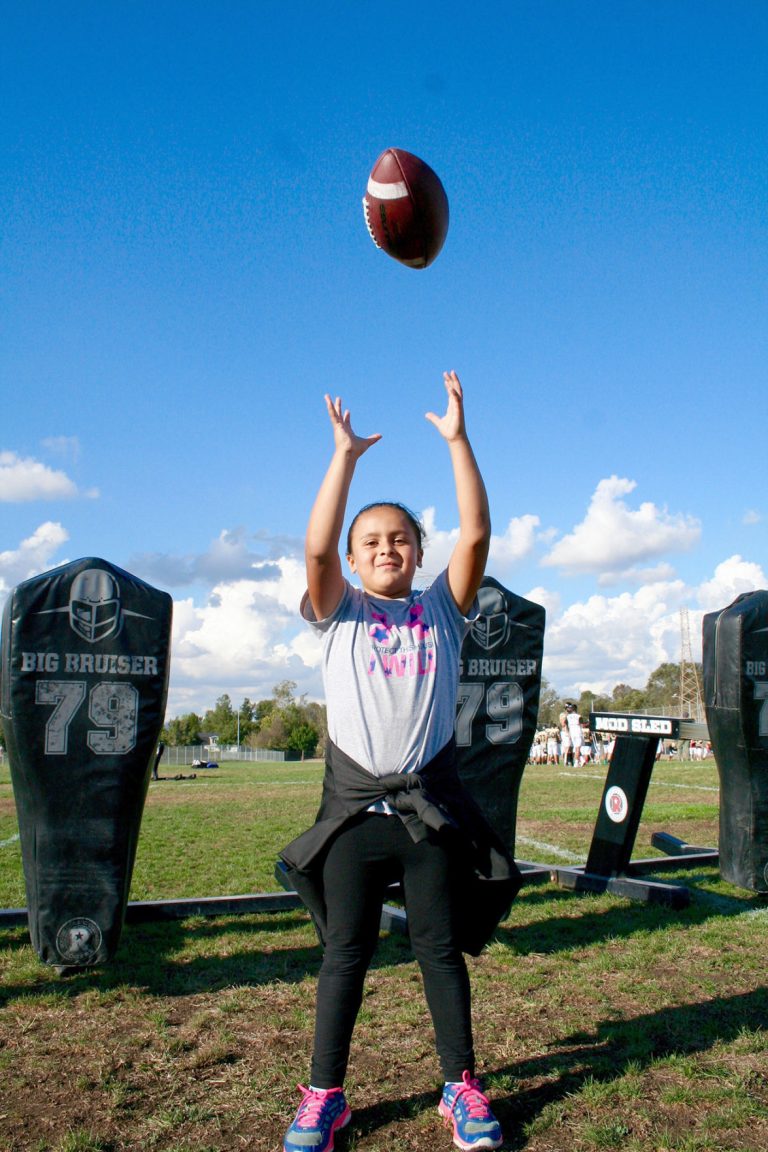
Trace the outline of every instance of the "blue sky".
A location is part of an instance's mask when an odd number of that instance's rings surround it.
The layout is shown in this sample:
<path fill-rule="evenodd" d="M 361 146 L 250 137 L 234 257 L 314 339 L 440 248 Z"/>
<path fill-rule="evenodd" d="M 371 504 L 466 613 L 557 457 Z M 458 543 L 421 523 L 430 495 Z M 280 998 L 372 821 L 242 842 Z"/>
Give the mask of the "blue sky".
<path fill-rule="evenodd" d="M 384 434 L 361 463 L 350 502 L 400 498 L 426 516 L 431 542 L 424 570 L 434 575 L 446 560 L 457 517 L 445 446 L 422 414 L 443 404 L 442 370 L 455 367 L 465 386 L 468 427 L 488 484 L 495 527 L 489 573 L 548 608 L 544 674 L 562 694 L 644 682 L 658 663 L 680 657 L 680 608 L 688 608 L 696 653 L 702 613 L 725 606 L 737 593 L 766 585 L 766 366 L 768 362 L 768 6 L 747 0 L 441 3 L 165 2 L 10 3 L 3 6 L 0 46 L 0 382 L 0 600 L 20 580 L 78 557 L 100 556 L 173 593 L 175 617 L 169 715 L 210 707 L 221 693 L 260 700 L 286 677 L 315 699 L 321 696 L 316 647 L 298 620 L 303 529 L 332 444 L 322 393 L 342 394 L 358 431 Z M 421 154 L 441 176 L 452 208 L 449 235 L 439 259 L 426 271 L 407 270 L 373 247 L 360 202 L 373 160 L 389 145 Z"/>

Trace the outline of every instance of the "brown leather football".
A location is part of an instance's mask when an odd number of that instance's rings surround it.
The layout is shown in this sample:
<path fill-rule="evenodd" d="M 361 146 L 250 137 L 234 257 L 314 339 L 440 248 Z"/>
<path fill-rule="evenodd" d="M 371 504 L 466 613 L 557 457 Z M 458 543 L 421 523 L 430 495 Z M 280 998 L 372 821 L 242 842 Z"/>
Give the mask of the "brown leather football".
<path fill-rule="evenodd" d="M 413 154 L 398 148 L 389 148 L 381 154 L 372 168 L 363 202 L 366 224 L 375 244 L 400 263 L 413 268 L 425 268 L 433 262 L 443 247 L 449 225 L 449 209 L 447 196 L 439 178 L 429 165 Z"/>

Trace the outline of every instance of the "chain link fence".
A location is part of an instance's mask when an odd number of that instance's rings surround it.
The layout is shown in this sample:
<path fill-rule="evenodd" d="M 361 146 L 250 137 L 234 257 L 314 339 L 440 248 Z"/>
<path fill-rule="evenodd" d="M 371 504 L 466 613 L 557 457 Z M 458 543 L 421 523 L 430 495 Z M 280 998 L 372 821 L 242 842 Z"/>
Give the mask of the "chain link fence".
<path fill-rule="evenodd" d="M 197 746 L 166 746 L 160 762 L 160 771 L 164 766 L 168 768 L 200 766 L 209 763 L 218 763 L 222 761 L 273 762 L 295 761 L 301 758 L 300 753 L 248 747 L 243 745 L 239 746 L 195 745 Z"/>

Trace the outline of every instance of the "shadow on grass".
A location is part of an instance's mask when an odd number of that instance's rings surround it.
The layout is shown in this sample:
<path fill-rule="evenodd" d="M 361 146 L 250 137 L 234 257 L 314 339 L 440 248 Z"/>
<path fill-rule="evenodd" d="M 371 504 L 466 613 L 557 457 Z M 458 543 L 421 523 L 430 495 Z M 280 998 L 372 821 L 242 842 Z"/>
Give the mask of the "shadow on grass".
<path fill-rule="evenodd" d="M 15 980 L 11 972 L 0 987 L 0 1007 L 19 997 L 74 996 L 91 989 L 103 992 L 119 988 L 137 989 L 147 994 L 168 997 L 210 992 L 233 986 L 262 986 L 273 982 L 296 983 L 317 975 L 322 955 L 305 913 L 300 911 L 195 918 L 125 925 L 116 957 L 110 963 L 61 976 L 33 955 L 13 961 L 25 969 Z M 738 915 L 756 906 L 756 900 L 696 892 L 693 904 L 681 911 L 657 905 L 614 903 L 593 911 L 591 898 L 548 886 L 524 889 L 520 898 L 529 910 L 542 909 L 542 917 L 528 924 L 502 924 L 495 939 L 517 954 L 551 954 L 674 926 L 697 926 L 714 916 Z M 407 938 L 394 933 L 382 936 L 372 964 L 373 969 L 410 963 L 413 958 Z M 0 948 L 14 954 L 29 950 L 29 937 L 25 927 L 0 929 Z M 302 943 L 286 942 L 285 936 L 302 932 Z"/>
<path fill-rule="evenodd" d="M 693 1055 L 707 1051 L 718 1042 L 734 1041 L 741 1032 L 768 1020 L 768 989 L 761 988 L 750 992 L 661 1010 L 622 1021 L 602 1021 L 593 1032 L 577 1032 L 557 1042 L 556 1049 L 545 1055 L 485 1071 L 492 1105 L 506 1135 L 504 1147 L 511 1150 L 527 1147 L 529 1136 L 522 1131 L 549 1106 L 577 1092 L 590 1081 L 608 1082 L 622 1077 L 628 1064 L 640 1071 L 659 1059 L 676 1055 Z M 353 1120 L 349 1131 L 359 1137 L 370 1136 L 390 1124 L 436 1109 L 438 1095 L 436 1090 L 393 1099 L 361 1109 L 353 1109 Z M 535 1081 L 535 1086 L 505 1095 L 493 1090 L 493 1079 Z"/>
<path fill-rule="evenodd" d="M 587 1081 L 609 1082 L 623 1076 L 628 1064 L 641 1071 L 656 1061 L 673 1056 L 690 1056 L 705 1052 L 719 1042 L 732 1042 L 745 1030 L 753 1029 L 768 1020 L 768 989 L 760 988 L 749 992 L 697 1003 L 667 1008 L 625 1020 L 604 1021 L 592 1032 L 577 1032 L 557 1043 L 558 1051 L 499 1069 L 492 1075 L 511 1076 L 521 1080 L 546 1080 L 537 1086 L 495 1100 L 495 1106 L 500 1120 L 510 1134 L 509 1149 L 522 1148 L 528 1142 L 519 1129 L 532 1121 L 550 1104 L 579 1091 Z"/>
<path fill-rule="evenodd" d="M 666 929 L 672 927 L 696 927 L 714 917 L 735 916 L 766 905 L 761 893 L 744 898 L 694 891 L 692 902 L 687 908 L 678 909 L 656 904 L 626 903 L 617 901 L 597 911 L 592 910 L 593 898 L 566 890 L 548 887 L 524 889 L 518 899 L 530 910 L 539 906 L 546 911 L 546 916 L 526 924 L 503 923 L 496 932 L 496 939 L 509 946 L 518 954 L 553 954 L 612 940 L 627 938 L 635 933 Z M 563 915 L 552 915 L 552 908 L 563 908 Z M 688 877 L 687 882 L 690 887 L 694 878 Z"/>
<path fill-rule="evenodd" d="M 92 989 L 104 992 L 120 988 L 139 989 L 142 993 L 167 997 L 217 991 L 227 987 L 258 986 L 276 982 L 297 983 L 318 973 L 322 954 L 305 913 L 286 913 L 207 918 L 125 925 L 115 958 L 102 966 L 77 969 L 60 976 L 53 967 L 40 962 L 31 950 L 29 935 L 25 927 L 0 930 L 0 950 L 15 953 L 30 952 L 24 960 L 24 975 L 14 982 L 12 977 L 0 986 L 0 1008 L 20 997 L 75 996 Z M 406 937 L 383 934 L 370 968 L 374 969 L 409 963 L 413 957 Z M 302 931 L 312 943 L 286 946 L 279 941 L 285 934 Z M 202 955 L 198 952 L 210 940 L 211 951 Z M 231 941 L 229 954 L 221 954 L 226 940 Z M 258 936 L 264 936 L 264 948 L 258 948 Z"/>

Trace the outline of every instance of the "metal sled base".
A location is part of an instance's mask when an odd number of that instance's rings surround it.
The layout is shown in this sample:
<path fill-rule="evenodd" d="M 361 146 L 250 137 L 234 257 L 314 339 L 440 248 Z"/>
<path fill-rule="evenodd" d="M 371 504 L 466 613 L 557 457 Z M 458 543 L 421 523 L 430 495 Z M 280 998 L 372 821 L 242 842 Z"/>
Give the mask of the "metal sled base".
<path fill-rule="evenodd" d="M 588 872 L 582 867 L 567 868 L 557 867 L 552 869 L 552 879 L 561 886 L 574 890 L 597 892 L 607 891 L 619 896 L 648 903 L 662 904 L 675 908 L 687 907 L 690 902 L 690 892 L 686 886 L 644 879 L 644 874 L 715 865 L 720 861 L 718 849 L 691 846 L 682 840 L 667 833 L 653 833 L 651 839 L 652 846 L 667 853 L 666 857 L 647 858 L 629 862 L 622 873 L 609 876 Z"/>

